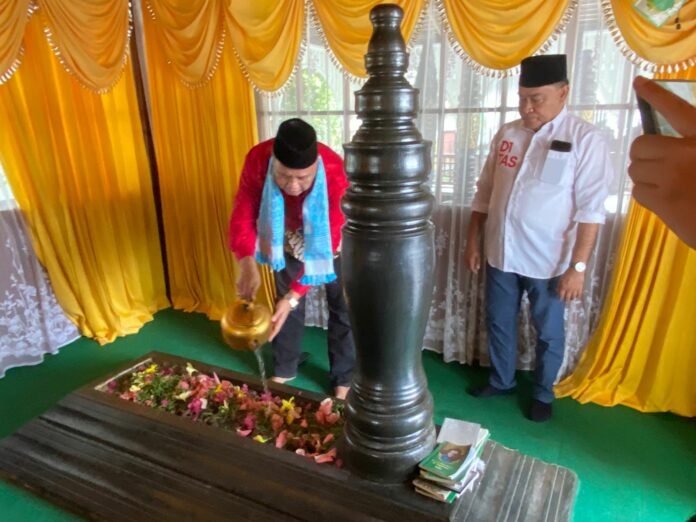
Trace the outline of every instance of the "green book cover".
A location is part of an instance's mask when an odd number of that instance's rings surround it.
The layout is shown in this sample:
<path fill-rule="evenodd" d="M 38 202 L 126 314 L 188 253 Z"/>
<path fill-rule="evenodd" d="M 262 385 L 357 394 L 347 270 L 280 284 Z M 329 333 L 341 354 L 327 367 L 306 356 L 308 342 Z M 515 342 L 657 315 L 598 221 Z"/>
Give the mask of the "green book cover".
<path fill-rule="evenodd" d="M 458 475 L 462 467 L 465 463 L 469 454 L 471 447 L 470 445 L 458 445 L 447 442 L 441 442 L 419 465 L 421 469 L 428 471 L 442 477 L 450 479 Z"/>

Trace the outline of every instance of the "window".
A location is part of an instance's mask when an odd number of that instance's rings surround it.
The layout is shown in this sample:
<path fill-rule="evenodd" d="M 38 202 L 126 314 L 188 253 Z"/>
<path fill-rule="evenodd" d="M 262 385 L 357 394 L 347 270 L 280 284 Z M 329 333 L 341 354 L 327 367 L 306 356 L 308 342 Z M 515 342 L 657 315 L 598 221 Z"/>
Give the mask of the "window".
<path fill-rule="evenodd" d="M 0 163 L 0 211 L 13 209 L 17 207 L 17 203 L 14 197 L 7 178 L 3 169 L 2 165 Z"/>
<path fill-rule="evenodd" d="M 452 50 L 442 29 L 438 15 L 431 5 L 426 21 L 411 50 L 407 79 L 421 91 L 421 110 L 417 124 L 424 137 L 433 143 L 433 167 L 430 179 L 431 189 L 440 205 L 469 206 L 474 195 L 477 179 L 487 155 L 491 140 L 502 124 L 517 119 L 517 74 L 500 80 L 479 74 Z M 547 53 L 567 53 L 571 80 L 570 111 L 605 130 L 608 137 L 617 174 L 607 204 L 609 212 L 625 212 L 631 188 L 624 175 L 629 144 L 640 131 L 640 122 L 631 89 L 635 68 L 620 53 L 603 23 L 599 3 L 589 0 L 581 0 L 578 10 L 566 29 Z M 348 142 L 360 123 L 354 113 L 354 92 L 362 83 L 348 80 L 332 62 L 319 35 L 310 28 L 307 48 L 300 67 L 280 96 L 258 94 L 257 107 L 261 139 L 271 138 L 281 121 L 298 115 L 315 125 L 319 139 L 343 155 L 342 143 Z"/>

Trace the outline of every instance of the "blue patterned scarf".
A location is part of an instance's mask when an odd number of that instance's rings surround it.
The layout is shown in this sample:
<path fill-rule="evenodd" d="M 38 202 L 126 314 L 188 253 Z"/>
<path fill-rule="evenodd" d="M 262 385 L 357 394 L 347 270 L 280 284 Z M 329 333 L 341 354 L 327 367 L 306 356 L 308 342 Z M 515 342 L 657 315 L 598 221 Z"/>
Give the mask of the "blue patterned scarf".
<path fill-rule="evenodd" d="M 333 257 L 329 221 L 328 196 L 325 169 L 320 155 L 316 176 L 313 187 L 303 202 L 303 231 L 305 244 L 304 255 L 304 274 L 299 282 L 304 285 L 321 285 L 337 279 L 333 267 Z M 284 248 L 283 250 L 285 215 L 284 200 L 281 190 L 275 182 L 273 175 L 273 156 L 270 157 L 263 189 L 257 229 L 256 258 L 260 263 L 267 264 L 276 272 L 285 268 Z"/>

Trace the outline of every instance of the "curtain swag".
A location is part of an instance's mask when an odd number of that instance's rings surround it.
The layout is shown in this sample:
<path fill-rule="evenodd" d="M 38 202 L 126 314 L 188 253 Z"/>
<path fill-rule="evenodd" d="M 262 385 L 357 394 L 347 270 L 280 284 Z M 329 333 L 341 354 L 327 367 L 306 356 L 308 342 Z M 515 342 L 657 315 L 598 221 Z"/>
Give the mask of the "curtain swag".
<path fill-rule="evenodd" d="M 100 94 L 110 91 L 121 77 L 127 60 L 132 26 L 130 3 L 119 0 L 0 0 L 0 84 L 7 82 L 19 66 L 23 52 L 26 24 L 32 13 L 37 12 L 46 38 L 51 49 L 66 71 L 73 75 L 85 88 Z"/>
<path fill-rule="evenodd" d="M 334 63 L 349 77 L 365 77 L 363 57 L 371 32 L 369 10 L 386 0 L 193 0 L 186 2 L 171 0 L 138 0 L 156 23 L 155 37 L 160 40 L 177 77 L 190 88 L 206 85 L 215 73 L 227 37 L 244 75 L 256 90 L 279 93 L 301 62 L 306 42 L 305 22 L 308 17 L 319 33 Z M 132 26 L 130 3 L 123 0 L 0 0 L 0 84 L 7 82 L 20 65 L 26 22 L 37 9 L 49 45 L 65 69 L 85 87 L 97 93 L 108 92 L 120 78 L 127 60 Z M 403 35 L 406 41 L 414 41 L 430 1 L 434 2 L 444 31 L 453 49 L 471 67 L 479 73 L 494 77 L 503 77 L 516 73 L 521 58 L 533 54 L 543 54 L 564 30 L 576 10 L 578 1 L 508 0 L 502 12 L 500 0 L 393 0 L 404 9 Z M 616 44 L 627 59 L 649 71 L 666 73 L 680 71 L 696 64 L 696 2 L 686 2 L 677 18 L 656 29 L 632 7 L 632 0 L 599 0 L 609 30 Z"/>
<path fill-rule="evenodd" d="M 503 15 L 500 8 L 500 2 L 492 0 L 471 0 L 465 3 L 454 0 L 434 0 L 444 31 L 454 51 L 471 67 L 479 73 L 492 77 L 506 77 L 517 73 L 519 64 L 526 56 L 545 53 L 564 30 L 577 8 L 578 0 L 566 0 L 559 2 L 550 2 L 543 0 L 514 0 L 508 1 Z"/>
<path fill-rule="evenodd" d="M 632 8 L 633 0 L 601 0 L 602 11 L 607 25 L 615 43 L 628 60 L 646 70 L 658 73 L 672 73 L 682 71 L 696 65 L 696 2 L 686 2 L 676 17 L 659 28 L 655 27 L 634 9 Z"/>
<path fill-rule="evenodd" d="M 312 23 L 320 36 L 334 64 L 349 77 L 367 78 L 367 73 L 364 67 L 364 58 L 372 31 L 372 25 L 369 18 L 369 14 L 372 8 L 384 2 L 384 0 L 330 0 L 307 0 L 307 6 Z M 414 42 L 425 20 L 427 0 L 390 0 L 390 3 L 395 3 L 403 9 L 402 34 L 406 42 Z"/>
<path fill-rule="evenodd" d="M 23 41 L 24 29 L 32 14 L 35 7 L 31 0 L 0 0 L 0 84 L 5 83 L 19 67 L 23 53 Z"/>
<path fill-rule="evenodd" d="M 186 8 L 174 7 L 172 0 L 145 0 L 147 11 L 158 26 L 159 39 L 164 40 L 168 56 L 182 81 L 192 87 L 203 85 L 213 76 L 226 34 L 231 41 L 234 53 L 245 76 L 257 90 L 280 92 L 300 63 L 306 46 L 305 21 L 308 14 L 319 33 L 335 64 L 348 76 L 366 77 L 363 61 L 372 28 L 369 18 L 370 9 L 384 0 L 282 0 L 231 1 L 199 0 Z M 426 0 L 396 0 L 404 10 L 403 34 L 406 40 L 414 34 L 423 13 Z"/>
<path fill-rule="evenodd" d="M 234 54 L 244 75 L 256 90 L 274 92 L 281 95 L 284 87 L 302 62 L 306 46 L 305 31 L 305 0 L 263 1 L 242 1 L 228 0 L 225 15 Z"/>

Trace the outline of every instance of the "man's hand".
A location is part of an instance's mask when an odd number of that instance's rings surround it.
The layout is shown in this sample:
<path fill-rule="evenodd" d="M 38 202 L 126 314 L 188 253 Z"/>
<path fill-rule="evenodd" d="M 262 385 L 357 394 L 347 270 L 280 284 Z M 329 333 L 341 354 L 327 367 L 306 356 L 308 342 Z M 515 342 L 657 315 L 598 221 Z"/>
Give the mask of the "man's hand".
<path fill-rule="evenodd" d="M 482 260 L 480 243 L 476 242 L 468 241 L 466 246 L 465 253 L 465 262 L 468 269 L 474 273 L 478 273 L 481 267 L 481 261 Z"/>
<path fill-rule="evenodd" d="M 696 204 L 696 108 L 684 100 L 664 89 L 654 82 L 639 76 L 633 83 L 637 94 L 653 106 L 683 138 L 655 135 L 646 135 L 638 137 L 633 143 L 630 150 L 631 164 L 628 171 L 634 183 L 633 195 L 640 204 L 654 212 L 684 241 L 692 248 L 696 248 L 696 220 L 692 211 Z"/>
<path fill-rule="evenodd" d="M 298 300 L 301 296 L 293 291 L 290 291 L 289 293 L 278 301 L 275 308 L 274 313 L 271 319 L 272 323 L 272 330 L 268 341 L 272 341 L 281 330 L 286 320 L 292 309 L 288 298 L 293 297 Z"/>
<path fill-rule="evenodd" d="M 560 278 L 557 290 L 560 299 L 567 302 L 580 298 L 584 287 L 585 274 L 577 271 L 573 268 L 569 268 Z"/>
<path fill-rule="evenodd" d="M 468 228 L 465 252 L 465 263 L 467 268 L 474 273 L 478 273 L 481 267 L 482 260 L 481 245 L 481 235 L 487 218 L 487 214 L 476 211 L 472 211 Z"/>
<path fill-rule="evenodd" d="M 260 275 L 255 260 L 253 256 L 248 256 L 243 258 L 239 261 L 240 271 L 236 284 L 238 296 L 242 299 L 249 301 L 253 301 L 261 283 Z"/>

